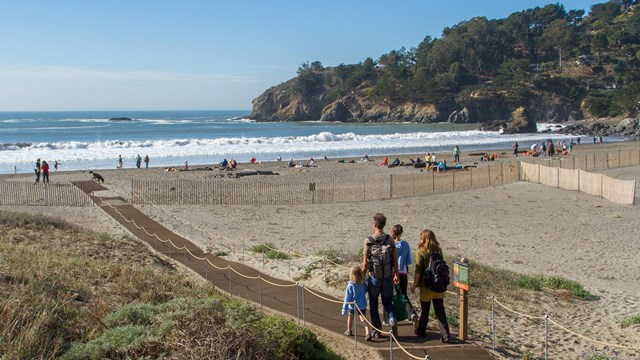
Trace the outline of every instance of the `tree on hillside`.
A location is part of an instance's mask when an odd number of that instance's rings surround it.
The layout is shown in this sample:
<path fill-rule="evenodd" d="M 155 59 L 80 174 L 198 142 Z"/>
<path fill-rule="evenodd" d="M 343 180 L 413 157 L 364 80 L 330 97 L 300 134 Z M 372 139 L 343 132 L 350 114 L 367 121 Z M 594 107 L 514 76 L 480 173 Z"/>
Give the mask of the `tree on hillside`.
<path fill-rule="evenodd" d="M 570 26 L 564 19 L 559 19 L 553 21 L 545 31 L 540 40 L 541 44 L 541 49 L 548 51 L 549 53 L 553 53 L 557 50 L 559 62 L 558 68 L 562 70 L 562 60 L 563 52 L 567 56 L 576 44 L 576 35 L 574 27 Z"/>
<path fill-rule="evenodd" d="M 324 78 L 323 74 L 324 68 L 320 62 L 316 61 L 312 63 L 306 62 L 297 69 L 297 77 L 292 87 L 292 90 L 304 98 L 308 98 L 316 94 L 320 89 L 321 91 L 324 82 Z"/>

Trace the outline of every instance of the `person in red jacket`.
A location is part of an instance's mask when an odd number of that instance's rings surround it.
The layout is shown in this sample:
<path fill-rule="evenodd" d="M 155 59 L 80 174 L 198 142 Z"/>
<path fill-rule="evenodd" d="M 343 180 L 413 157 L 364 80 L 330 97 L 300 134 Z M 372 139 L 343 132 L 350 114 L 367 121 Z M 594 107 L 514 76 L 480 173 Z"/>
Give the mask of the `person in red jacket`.
<path fill-rule="evenodd" d="M 43 184 L 48 184 L 49 182 L 49 166 L 47 162 L 43 160 L 41 167 L 42 175 L 42 180 Z"/>

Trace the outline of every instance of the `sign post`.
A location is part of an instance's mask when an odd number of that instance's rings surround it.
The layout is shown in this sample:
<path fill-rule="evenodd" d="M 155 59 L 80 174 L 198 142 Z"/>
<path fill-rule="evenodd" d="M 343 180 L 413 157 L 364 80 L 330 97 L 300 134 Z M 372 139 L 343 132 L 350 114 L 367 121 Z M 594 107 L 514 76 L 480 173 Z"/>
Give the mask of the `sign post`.
<path fill-rule="evenodd" d="M 460 340 L 464 341 L 467 339 L 468 331 L 468 302 L 467 297 L 469 289 L 469 264 L 467 258 L 463 258 L 459 261 L 455 261 L 453 269 L 453 286 L 459 288 L 460 318 L 460 325 L 459 334 Z"/>

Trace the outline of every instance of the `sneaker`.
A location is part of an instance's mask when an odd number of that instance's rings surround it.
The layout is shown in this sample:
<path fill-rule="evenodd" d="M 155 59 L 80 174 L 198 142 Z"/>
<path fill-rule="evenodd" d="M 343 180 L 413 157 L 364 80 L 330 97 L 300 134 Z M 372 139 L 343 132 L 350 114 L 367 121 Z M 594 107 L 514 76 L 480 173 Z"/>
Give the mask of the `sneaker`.
<path fill-rule="evenodd" d="M 398 329 L 397 325 L 392 325 L 391 330 L 391 332 L 396 339 L 398 338 Z"/>
<path fill-rule="evenodd" d="M 414 329 L 417 329 L 419 325 L 419 318 L 416 314 L 412 314 L 411 319 L 410 319 L 413 324 Z"/>
<path fill-rule="evenodd" d="M 390 325 L 388 321 L 384 320 L 382 323 L 383 326 L 389 326 Z"/>
<path fill-rule="evenodd" d="M 391 327 L 391 332 L 393 335 L 393 336 L 397 338 L 398 336 L 397 326 L 397 322 L 396 322 L 395 318 L 391 318 L 390 320 L 389 318 L 389 324 Z"/>
<path fill-rule="evenodd" d="M 348 336 L 352 336 L 353 334 L 351 330 L 346 330 L 344 333 L 344 335 Z"/>
<path fill-rule="evenodd" d="M 426 332 L 418 330 L 419 329 L 415 329 L 414 332 L 416 336 L 422 337 L 426 337 Z"/>
<path fill-rule="evenodd" d="M 372 336 L 373 338 L 377 338 L 377 339 L 381 338 L 381 335 L 379 331 L 375 330 L 372 331 Z"/>
<path fill-rule="evenodd" d="M 372 335 L 371 333 L 367 333 L 365 336 L 365 341 L 372 341 Z"/>

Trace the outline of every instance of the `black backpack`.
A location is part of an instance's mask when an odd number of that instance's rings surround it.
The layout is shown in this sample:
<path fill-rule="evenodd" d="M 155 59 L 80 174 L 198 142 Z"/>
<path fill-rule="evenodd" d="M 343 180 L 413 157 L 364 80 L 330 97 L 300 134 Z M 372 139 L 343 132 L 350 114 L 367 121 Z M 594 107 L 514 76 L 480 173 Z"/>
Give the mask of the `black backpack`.
<path fill-rule="evenodd" d="M 385 279 L 393 275 L 392 269 L 393 265 L 393 259 L 392 252 L 396 245 L 389 245 L 389 234 L 381 238 L 380 237 L 374 240 L 370 235 L 367 240 L 368 254 L 368 271 L 374 275 L 377 279 Z"/>
<path fill-rule="evenodd" d="M 423 277 L 422 286 L 429 288 L 436 293 L 445 292 L 450 282 L 450 270 L 448 264 L 444 260 L 441 253 L 437 253 L 433 252 L 430 256 L 429 266 L 426 267 L 423 272 Z"/>

